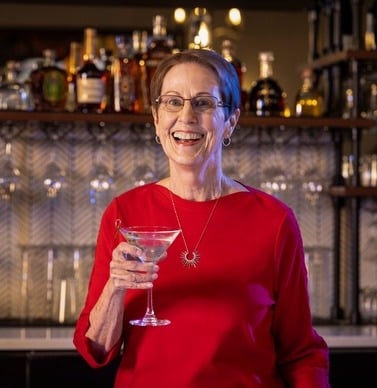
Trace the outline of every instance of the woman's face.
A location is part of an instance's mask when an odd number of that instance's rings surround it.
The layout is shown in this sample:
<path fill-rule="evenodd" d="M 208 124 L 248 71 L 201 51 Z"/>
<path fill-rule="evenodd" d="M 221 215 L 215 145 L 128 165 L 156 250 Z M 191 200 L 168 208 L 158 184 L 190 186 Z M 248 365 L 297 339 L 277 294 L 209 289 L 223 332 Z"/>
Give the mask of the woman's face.
<path fill-rule="evenodd" d="M 230 137 L 236 122 L 234 116 L 226 120 L 226 108 L 218 107 L 202 112 L 195 112 L 192 107 L 190 101 L 185 101 L 181 111 L 175 112 L 167 111 L 163 103 L 158 107 L 157 111 L 153 111 L 156 133 L 159 137 L 163 148 L 170 161 L 171 166 L 175 164 L 198 169 L 208 167 L 221 166 L 221 157 L 222 141 L 224 137 Z M 220 101 L 220 92 L 216 77 L 209 69 L 194 63 L 185 63 L 173 66 L 166 75 L 162 85 L 161 96 L 180 96 L 187 100 L 198 96 L 215 96 Z"/>

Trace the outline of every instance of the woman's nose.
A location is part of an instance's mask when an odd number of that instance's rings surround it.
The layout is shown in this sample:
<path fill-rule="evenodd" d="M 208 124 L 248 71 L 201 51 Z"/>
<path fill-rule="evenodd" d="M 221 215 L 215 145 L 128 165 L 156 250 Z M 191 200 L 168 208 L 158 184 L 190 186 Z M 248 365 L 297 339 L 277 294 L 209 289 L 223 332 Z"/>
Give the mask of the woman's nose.
<path fill-rule="evenodd" d="M 197 119 L 197 115 L 192 106 L 191 101 L 192 100 L 185 100 L 182 108 L 179 112 L 179 116 L 181 120 L 186 121 L 190 121 L 195 120 Z"/>

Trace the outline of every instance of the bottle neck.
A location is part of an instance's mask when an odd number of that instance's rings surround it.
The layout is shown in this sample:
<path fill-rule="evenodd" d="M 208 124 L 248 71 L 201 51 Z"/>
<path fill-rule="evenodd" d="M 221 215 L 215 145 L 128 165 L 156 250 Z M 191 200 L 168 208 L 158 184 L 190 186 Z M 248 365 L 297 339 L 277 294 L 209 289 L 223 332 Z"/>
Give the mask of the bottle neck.
<path fill-rule="evenodd" d="M 166 22 L 164 18 L 162 16 L 158 15 L 154 17 L 153 24 L 153 37 L 156 39 L 165 39 L 167 35 Z"/>
<path fill-rule="evenodd" d="M 43 66 L 47 67 L 48 66 L 54 66 L 55 64 L 55 54 L 53 51 L 47 50 L 44 52 L 43 61 Z"/>
<path fill-rule="evenodd" d="M 83 49 L 83 58 L 84 62 L 89 62 L 93 61 L 96 57 L 96 35 L 94 30 L 90 29 L 89 29 L 85 31 Z"/>
<path fill-rule="evenodd" d="M 260 72 L 260 78 L 264 79 L 265 78 L 272 78 L 273 76 L 273 71 L 272 62 L 269 60 L 261 60 L 260 63 L 259 74 Z"/>
<path fill-rule="evenodd" d="M 17 80 L 17 75 L 16 71 L 12 70 L 8 70 L 5 74 L 4 80 L 7 82 L 16 82 Z"/>
<path fill-rule="evenodd" d="M 375 17 L 371 10 L 369 10 L 366 15 L 365 35 L 364 37 L 365 43 L 364 41 L 365 49 L 368 51 L 372 51 L 376 49 L 375 25 L 376 23 Z"/>
<path fill-rule="evenodd" d="M 223 41 L 222 46 L 221 53 L 224 58 L 229 62 L 233 62 L 234 58 L 233 57 L 233 50 L 231 45 L 229 41 Z"/>
<path fill-rule="evenodd" d="M 6 71 L 4 75 L 4 81 L 9 82 L 16 82 L 17 80 L 18 71 L 17 70 L 17 66 L 15 62 L 11 61 L 9 62 L 8 62 L 6 67 Z"/>
<path fill-rule="evenodd" d="M 132 54 L 135 55 L 139 54 L 141 51 L 141 44 L 142 36 L 141 31 L 135 30 L 132 34 L 132 44 L 131 51 L 132 49 Z"/>
<path fill-rule="evenodd" d="M 148 48 L 148 32 L 145 30 L 144 29 L 141 33 L 140 48 L 139 54 L 142 55 L 146 53 Z"/>
<path fill-rule="evenodd" d="M 68 69 L 70 74 L 76 74 L 81 65 L 82 49 L 81 44 L 76 42 L 71 42 Z"/>
<path fill-rule="evenodd" d="M 310 76 L 307 76 L 303 77 L 302 85 L 302 89 L 305 90 L 309 90 L 311 89 L 313 85 L 312 80 Z"/>

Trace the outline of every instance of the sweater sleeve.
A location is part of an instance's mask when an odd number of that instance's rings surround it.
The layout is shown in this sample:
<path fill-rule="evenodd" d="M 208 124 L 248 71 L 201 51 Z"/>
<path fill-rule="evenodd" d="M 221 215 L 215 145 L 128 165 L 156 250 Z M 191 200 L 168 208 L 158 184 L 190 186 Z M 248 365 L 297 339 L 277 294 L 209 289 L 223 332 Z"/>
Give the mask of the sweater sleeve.
<path fill-rule="evenodd" d="M 276 298 L 273 326 L 276 342 L 277 363 L 279 371 L 289 387 L 310 388 L 329 388 L 328 377 L 329 366 L 327 345 L 321 336 L 313 329 L 309 301 L 307 272 L 305 264 L 302 240 L 298 225 L 293 213 L 290 210 L 282 222 L 275 246 L 276 270 L 275 284 Z"/>
<path fill-rule="evenodd" d="M 117 207 L 116 202 L 114 199 L 106 209 L 102 217 L 98 234 L 93 267 L 89 280 L 87 296 L 82 310 L 77 320 L 73 338 L 73 343 L 77 350 L 91 367 L 96 368 L 103 366 L 107 364 L 118 356 L 122 345 L 122 338 L 120 338 L 117 344 L 103 358 L 98 359 L 92 349 L 90 340 L 86 337 L 86 333 L 89 327 L 89 316 L 90 312 L 97 301 L 109 277 L 109 266 L 111 259 L 113 249 L 119 243 L 121 239 L 115 223 L 117 219 Z"/>

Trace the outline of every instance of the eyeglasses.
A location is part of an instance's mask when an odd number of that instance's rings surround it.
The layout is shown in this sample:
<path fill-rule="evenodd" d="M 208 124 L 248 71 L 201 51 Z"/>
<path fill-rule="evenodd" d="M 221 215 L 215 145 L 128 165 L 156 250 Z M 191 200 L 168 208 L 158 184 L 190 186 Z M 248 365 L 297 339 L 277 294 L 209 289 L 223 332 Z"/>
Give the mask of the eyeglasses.
<path fill-rule="evenodd" d="M 178 112 L 182 110 L 184 105 L 185 101 L 190 101 L 192 109 L 196 113 L 200 113 L 209 112 L 219 107 L 229 107 L 230 105 L 226 104 L 218 99 L 217 97 L 209 95 L 203 95 L 194 97 L 190 99 L 186 99 L 180 96 L 176 95 L 162 95 L 154 101 L 161 106 L 167 111 L 172 112 Z"/>

